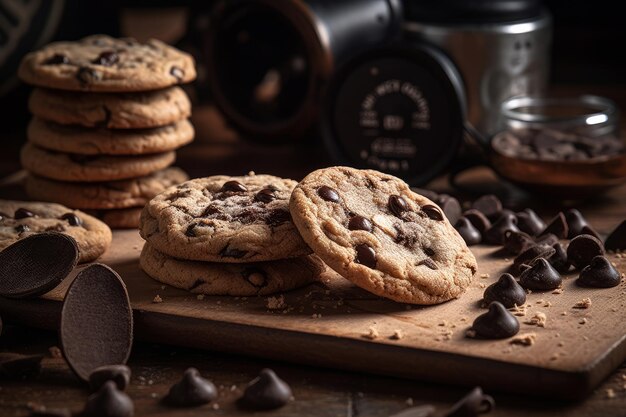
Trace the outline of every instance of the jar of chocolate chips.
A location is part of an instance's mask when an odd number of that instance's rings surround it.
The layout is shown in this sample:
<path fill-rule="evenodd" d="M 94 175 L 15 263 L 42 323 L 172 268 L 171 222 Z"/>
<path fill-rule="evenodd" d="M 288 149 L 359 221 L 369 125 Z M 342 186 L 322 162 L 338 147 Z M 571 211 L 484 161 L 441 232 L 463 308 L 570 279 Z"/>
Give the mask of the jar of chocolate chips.
<path fill-rule="evenodd" d="M 493 138 L 492 147 L 506 155 L 519 158 L 559 161 L 579 161 L 611 157 L 624 153 L 625 149 L 624 143 L 619 134 L 619 113 L 615 104 L 610 100 L 596 96 L 587 95 L 576 98 L 513 97 L 502 104 L 503 130 Z"/>

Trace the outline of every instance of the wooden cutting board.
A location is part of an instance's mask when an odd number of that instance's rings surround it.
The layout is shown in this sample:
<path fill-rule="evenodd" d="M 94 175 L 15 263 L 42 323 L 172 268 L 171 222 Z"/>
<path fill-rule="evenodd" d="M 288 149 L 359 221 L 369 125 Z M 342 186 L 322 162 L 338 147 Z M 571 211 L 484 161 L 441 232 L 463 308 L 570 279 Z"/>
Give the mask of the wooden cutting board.
<path fill-rule="evenodd" d="M 284 294 L 284 308 L 268 310 L 268 297 L 223 297 L 209 296 L 199 299 L 194 295 L 153 281 L 138 268 L 138 259 L 143 243 L 136 231 L 115 231 L 112 248 L 99 260 L 115 269 L 126 282 L 135 314 L 135 335 L 141 340 L 231 352 L 307 364 L 453 384 L 480 385 L 487 389 L 578 400 L 595 387 L 626 358 L 626 283 L 611 289 L 585 289 L 575 286 L 573 274 L 565 280 L 562 294 L 535 293 L 528 295 L 526 315 L 518 317 L 522 323 L 519 335 L 535 334 L 535 343 L 529 346 L 511 344 L 511 340 L 493 341 L 468 339 L 464 335 L 475 317 L 485 311 L 479 304 L 484 287 L 495 281 L 510 263 L 494 248 L 480 246 L 472 248 L 478 260 L 479 270 L 472 285 L 460 299 L 436 306 L 418 308 L 381 299 L 357 288 L 333 272 L 326 272 L 317 284 Z M 55 330 L 58 324 L 61 302 L 69 284 L 81 267 L 77 269 L 63 284 L 39 300 L 10 300 L 0 298 L 0 312 L 3 319 Z M 548 318 L 544 327 L 523 323 L 540 311 Z M 592 305 L 586 309 L 573 308 L 582 298 L 591 298 Z M 611 257 L 621 271 L 626 271 L 626 258 Z M 391 338 L 397 331 L 403 335 L 399 340 Z M 161 303 L 152 302 L 157 294 L 163 299 Z M 372 331 L 376 338 L 367 338 Z"/>

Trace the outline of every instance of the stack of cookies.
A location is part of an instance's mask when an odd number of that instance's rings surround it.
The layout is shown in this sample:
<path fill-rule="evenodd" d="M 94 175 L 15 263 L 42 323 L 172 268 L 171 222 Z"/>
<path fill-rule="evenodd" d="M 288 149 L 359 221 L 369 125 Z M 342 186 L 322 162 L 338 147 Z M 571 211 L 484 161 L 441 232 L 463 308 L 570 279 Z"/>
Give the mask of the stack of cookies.
<path fill-rule="evenodd" d="M 437 304 L 460 296 L 470 283 L 477 269 L 476 260 L 461 237 L 446 218 L 441 208 L 425 197 L 415 193 L 402 180 L 376 171 L 339 167 L 332 167 L 312 172 L 298 184 L 294 181 L 266 175 L 250 175 L 243 177 L 217 176 L 193 180 L 167 190 L 149 202 L 142 213 L 140 232 L 146 242 L 140 260 L 143 270 L 159 281 L 194 292 L 215 295 L 258 295 L 290 289 L 314 281 L 327 265 L 354 284 L 374 294 L 400 302 L 419 304 Z"/>
<path fill-rule="evenodd" d="M 116 39 L 103 35 L 94 35 L 75 42 L 54 43 L 27 55 L 20 64 L 19 75 L 22 80 L 36 87 L 30 98 L 29 107 L 34 116 L 28 128 L 28 141 L 21 153 L 22 166 L 30 172 L 26 182 L 27 192 L 32 199 L 59 203 L 95 214 L 112 227 L 130 228 L 138 226 L 141 210 L 147 201 L 168 187 L 186 180 L 188 176 L 179 169 L 170 167 L 175 160 L 175 150 L 193 140 L 195 130 L 187 119 L 191 113 L 191 104 L 185 92 L 176 85 L 193 81 L 196 75 L 192 57 L 157 40 L 140 43 L 132 39 Z"/>
<path fill-rule="evenodd" d="M 251 174 L 240 177 L 216 176 L 192 180 L 171 188 L 154 198 L 145 206 L 141 218 L 140 233 L 146 241 L 140 259 L 141 268 L 156 280 L 194 293 L 239 296 L 264 295 L 288 290 L 310 283 L 317 279 L 325 267 L 303 240 L 291 220 L 289 209 L 289 198 L 297 182 L 268 175 Z"/>

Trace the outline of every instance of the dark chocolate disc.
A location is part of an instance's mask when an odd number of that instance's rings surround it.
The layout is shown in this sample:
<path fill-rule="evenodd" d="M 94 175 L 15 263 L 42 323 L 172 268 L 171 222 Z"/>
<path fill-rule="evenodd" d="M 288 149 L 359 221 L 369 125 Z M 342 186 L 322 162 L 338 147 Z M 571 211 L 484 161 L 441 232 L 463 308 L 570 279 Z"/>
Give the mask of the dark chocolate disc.
<path fill-rule="evenodd" d="M 66 361 L 80 379 L 88 381 L 90 374 L 97 368 L 104 366 L 125 364 L 130 354 L 133 335 L 132 311 L 125 285 L 117 273 L 104 264 L 93 264 L 81 271 L 69 287 L 64 300 L 61 314 L 60 333 L 61 344 Z"/>
<path fill-rule="evenodd" d="M 59 285 L 78 263 L 79 251 L 75 240 L 70 236 L 59 233 L 48 232 L 29 236 L 14 243 L 0 252 L 0 295 L 5 297 L 16 298 L 36 297 L 44 294 Z"/>

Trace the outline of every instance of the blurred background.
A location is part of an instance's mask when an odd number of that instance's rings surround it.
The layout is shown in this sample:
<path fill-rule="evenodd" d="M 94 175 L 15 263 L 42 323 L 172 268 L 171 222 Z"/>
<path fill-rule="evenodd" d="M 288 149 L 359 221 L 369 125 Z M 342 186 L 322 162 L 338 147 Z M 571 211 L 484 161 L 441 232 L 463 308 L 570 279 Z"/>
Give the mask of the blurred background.
<path fill-rule="evenodd" d="M 16 69 L 23 54 L 56 40 L 74 40 L 97 32 L 143 40 L 154 37 L 180 47 L 196 56 L 199 78 L 188 90 L 194 102 L 193 122 L 197 130 L 196 142 L 179 152 L 179 162 L 194 176 L 218 173 L 240 174 L 249 169 L 293 176 L 323 166 L 340 163 L 379 168 L 399 175 L 416 184 L 422 184 L 437 176 L 472 164 L 479 158 L 466 143 L 490 137 L 498 129 L 494 118 L 502 99 L 518 94 L 580 95 L 593 94 L 612 99 L 620 109 L 626 105 L 626 55 L 623 51 L 626 29 L 615 2 L 602 0 L 592 2 L 555 0 L 489 0 L 469 2 L 451 0 L 321 1 L 278 0 L 252 1 L 126 1 L 86 2 L 78 0 L 0 0 L 0 109 L 2 116 L 2 176 L 19 169 L 18 156 L 28 118 L 26 101 L 29 89 L 16 79 Z M 381 78 L 394 79 L 405 77 L 420 88 L 405 90 L 407 100 L 381 98 Z M 410 117 L 413 128 L 427 145 L 414 149 L 411 140 L 403 142 Z M 330 39 L 318 41 L 320 28 Z"/>

